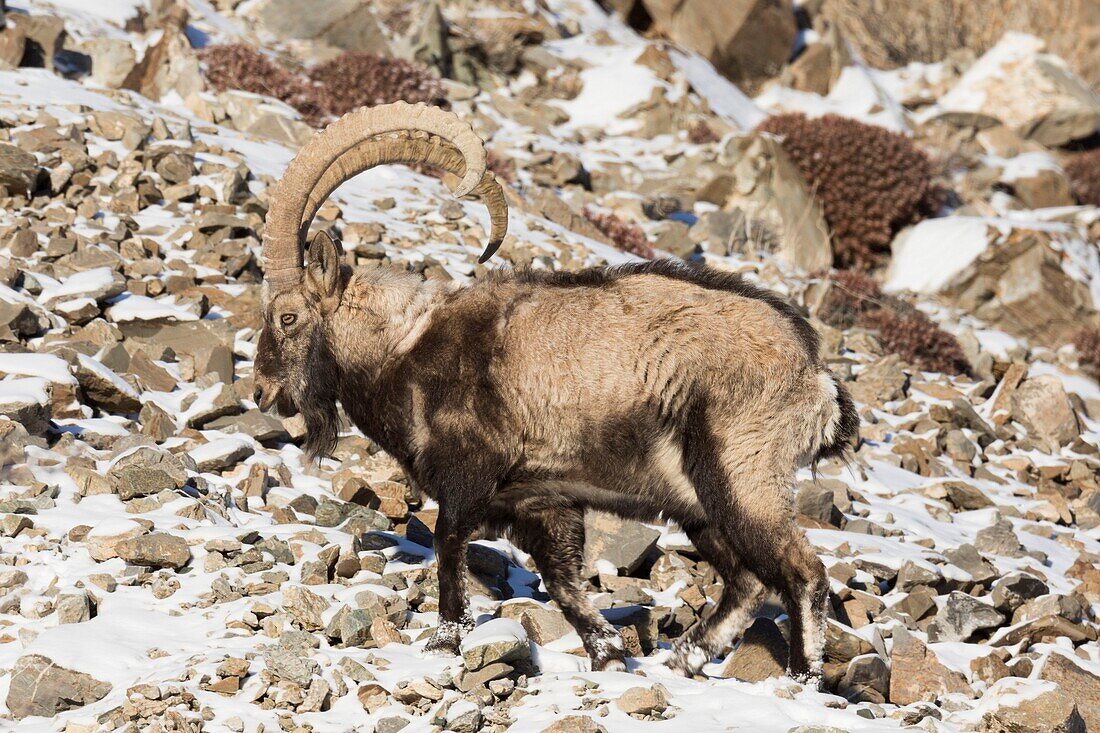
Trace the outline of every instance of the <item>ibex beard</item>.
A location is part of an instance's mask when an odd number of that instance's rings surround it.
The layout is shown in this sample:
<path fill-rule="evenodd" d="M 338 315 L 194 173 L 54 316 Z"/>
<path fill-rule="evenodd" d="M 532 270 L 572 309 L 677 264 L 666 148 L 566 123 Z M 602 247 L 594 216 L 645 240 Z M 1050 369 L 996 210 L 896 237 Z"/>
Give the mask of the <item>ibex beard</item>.
<path fill-rule="evenodd" d="M 493 226 L 486 259 L 503 238 L 508 216 L 499 186 L 486 170 L 480 140 L 451 113 L 399 104 L 354 112 L 314 138 L 292 163 L 274 197 L 265 232 L 266 285 L 261 334 L 254 369 L 257 404 L 305 415 L 310 454 L 324 454 L 336 441 L 339 402 L 353 423 L 399 462 L 414 485 L 440 504 L 435 534 L 440 589 L 439 626 L 426 648 L 456 654 L 462 633 L 472 626 L 464 585 L 467 542 L 478 527 L 506 534 L 536 562 L 547 591 L 582 638 L 594 669 L 624 669 L 625 651 L 620 636 L 591 603 L 583 586 L 584 511 L 602 509 L 633 520 L 675 520 L 724 580 L 724 590 L 713 610 L 675 643 L 669 664 L 688 675 L 696 672 L 744 630 L 767 589 L 780 593 L 791 621 L 789 672 L 811 682 L 821 677 L 828 584 L 823 565 L 795 521 L 791 485 L 796 467 L 844 452 L 856 435 L 858 419 L 846 388 L 829 374 L 818 356 L 818 336 L 800 314 L 781 298 L 729 274 L 667 260 L 571 273 L 497 271 L 464 287 L 382 268 L 355 272 L 344 264 L 341 245 L 322 232 L 306 244 L 306 232 L 317 208 L 339 183 L 380 162 L 425 163 L 461 176 L 460 193 L 476 191 L 488 206 Z"/>

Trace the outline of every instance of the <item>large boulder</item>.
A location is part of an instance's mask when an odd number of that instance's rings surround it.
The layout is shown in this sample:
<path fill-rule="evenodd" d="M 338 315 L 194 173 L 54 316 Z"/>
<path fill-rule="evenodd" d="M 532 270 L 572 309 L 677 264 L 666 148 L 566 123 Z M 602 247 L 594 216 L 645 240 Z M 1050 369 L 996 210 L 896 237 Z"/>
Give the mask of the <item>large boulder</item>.
<path fill-rule="evenodd" d="M 784 150 L 778 139 L 770 135 L 755 134 L 730 138 L 717 161 L 729 171 L 731 189 L 724 202 L 724 210 L 741 216 L 760 230 L 747 245 L 769 249 L 775 257 L 809 273 L 832 266 L 833 253 L 821 205 L 807 187 L 804 178 Z M 735 223 L 735 229 L 745 230 L 744 222 Z M 735 241 L 732 230 L 726 240 Z"/>
<path fill-rule="evenodd" d="M 798 28 L 792 5 L 789 0 L 725 0 L 718 2 L 706 0 L 618 0 L 612 3 L 624 17 L 633 22 L 648 16 L 652 22 L 648 30 L 655 30 L 678 44 L 707 58 L 718 71 L 749 93 L 757 92 L 761 83 L 777 75 L 790 57 Z"/>
<path fill-rule="evenodd" d="M 1058 146 L 1093 134 L 1100 122 L 1100 101 L 1082 80 L 1075 76 L 1063 60 L 1055 56 L 1044 53 L 1045 43 L 1036 37 L 1019 33 L 1006 33 L 1001 41 L 980 58 L 940 100 L 933 113 L 966 126 L 987 127 L 1002 123 L 1020 135 L 1048 146 Z"/>
<path fill-rule="evenodd" d="M 923 221 L 899 234 L 892 244 L 892 256 L 884 288 L 888 293 L 905 291 L 940 296 L 951 304 L 1012 335 L 1054 348 L 1062 346 L 1083 323 L 1096 322 L 1097 314 L 1087 280 L 1087 267 L 1066 252 L 1075 253 L 1086 235 L 1075 231 L 1059 232 L 991 222 L 983 217 L 955 216 Z"/>
<path fill-rule="evenodd" d="M 262 0 L 250 8 L 249 12 L 269 31 L 280 38 L 319 42 L 341 49 L 379 53 L 388 53 L 387 41 L 375 16 L 371 3 L 366 3 L 361 0 L 329 0 L 323 3 L 311 4 L 306 13 L 299 0 Z"/>
<path fill-rule="evenodd" d="M 98 701 L 111 691 L 111 684 L 100 681 L 87 674 L 58 666 L 50 658 L 37 654 L 29 654 L 18 658 L 12 670 L 6 704 L 13 716 L 17 719 L 33 716 L 50 717 L 62 712 Z"/>

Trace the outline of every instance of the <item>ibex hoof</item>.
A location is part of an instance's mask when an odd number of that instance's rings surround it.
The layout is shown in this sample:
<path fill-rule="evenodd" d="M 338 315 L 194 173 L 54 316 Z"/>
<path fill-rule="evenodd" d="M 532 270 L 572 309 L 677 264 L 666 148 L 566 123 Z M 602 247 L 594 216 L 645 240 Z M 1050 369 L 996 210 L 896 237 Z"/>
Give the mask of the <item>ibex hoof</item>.
<path fill-rule="evenodd" d="M 424 649 L 425 653 L 441 656 L 456 656 L 460 654 L 460 643 L 465 632 L 472 628 L 472 619 L 468 622 L 442 622 L 429 640 Z"/>
<path fill-rule="evenodd" d="M 680 642 L 674 644 L 672 653 L 667 664 L 672 671 L 690 678 L 698 674 L 710 659 L 710 655 L 702 648 L 696 644 Z"/>

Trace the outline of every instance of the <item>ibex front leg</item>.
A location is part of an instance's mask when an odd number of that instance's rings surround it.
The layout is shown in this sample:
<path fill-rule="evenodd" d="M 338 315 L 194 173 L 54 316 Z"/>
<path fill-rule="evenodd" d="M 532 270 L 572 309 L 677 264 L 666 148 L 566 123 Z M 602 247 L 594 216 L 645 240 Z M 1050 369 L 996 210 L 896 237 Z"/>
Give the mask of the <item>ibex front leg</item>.
<path fill-rule="evenodd" d="M 437 493 L 440 505 L 435 534 L 435 547 L 439 588 L 439 626 L 426 646 L 428 652 L 447 655 L 457 655 L 462 636 L 473 628 L 474 622 L 468 608 L 466 588 L 467 546 L 470 537 L 480 524 L 489 503 L 488 492 L 474 489 L 469 484 L 454 493 Z"/>

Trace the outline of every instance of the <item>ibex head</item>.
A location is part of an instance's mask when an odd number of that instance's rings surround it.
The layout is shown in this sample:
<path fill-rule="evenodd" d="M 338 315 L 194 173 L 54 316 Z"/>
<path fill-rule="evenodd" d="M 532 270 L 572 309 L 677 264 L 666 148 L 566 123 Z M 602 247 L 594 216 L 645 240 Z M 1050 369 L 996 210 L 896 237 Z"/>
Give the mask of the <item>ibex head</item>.
<path fill-rule="evenodd" d="M 490 240 L 479 261 L 484 262 L 498 249 L 507 229 L 507 206 L 502 188 L 487 169 L 483 143 L 469 126 L 452 113 L 435 107 L 397 103 L 350 112 L 314 136 L 292 160 L 272 197 L 264 235 L 265 284 L 262 327 L 254 366 L 255 398 L 261 410 L 276 406 L 283 415 L 301 411 L 307 423 L 307 451 L 314 455 L 329 451 L 335 442 L 338 423 L 336 409 L 340 370 L 332 351 L 330 327 L 333 316 L 340 308 L 353 273 L 344 263 L 341 245 L 323 232 L 316 235 L 305 247 L 310 224 L 321 205 L 343 182 L 379 164 L 421 164 L 452 173 L 461 178 L 454 195 L 478 194 L 489 209 L 491 222 Z"/>

